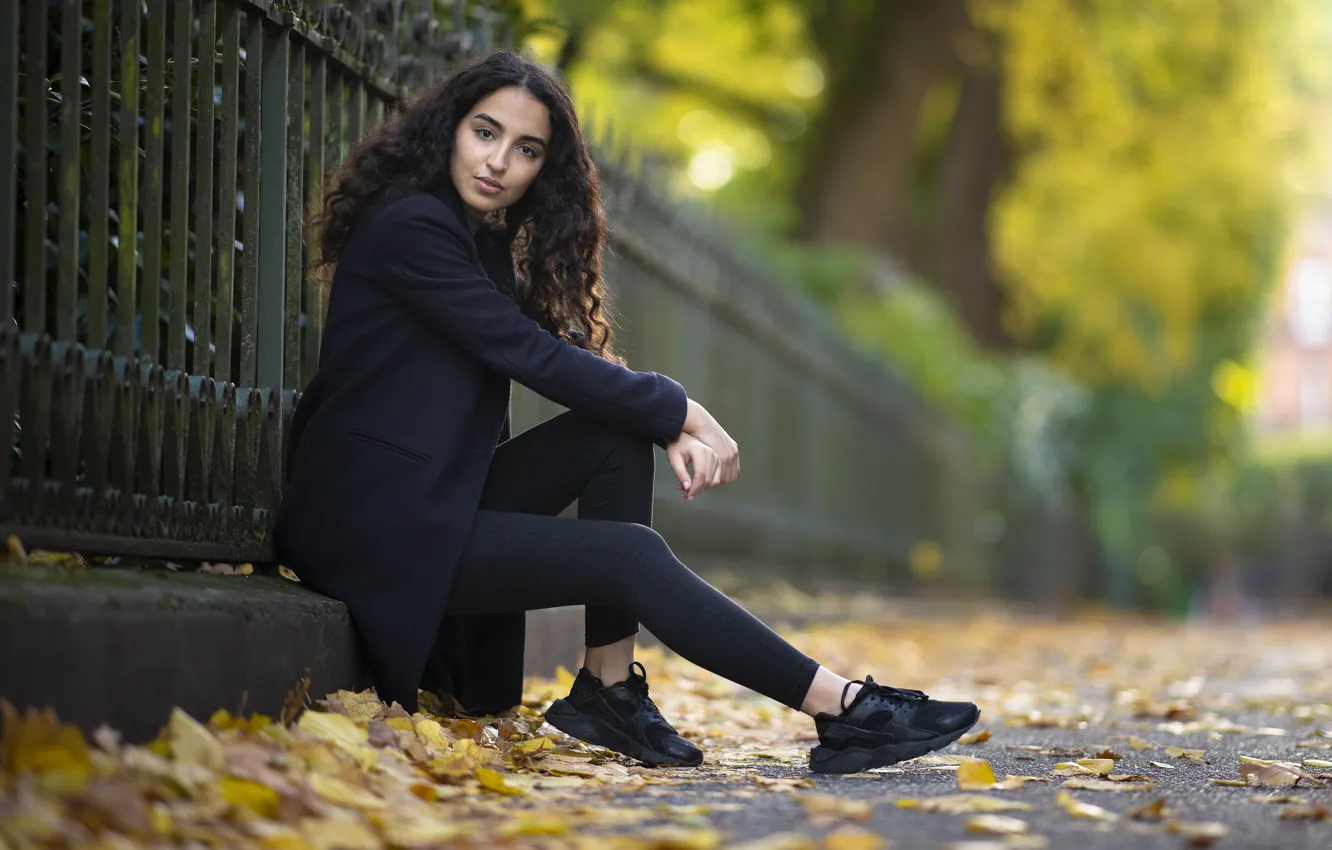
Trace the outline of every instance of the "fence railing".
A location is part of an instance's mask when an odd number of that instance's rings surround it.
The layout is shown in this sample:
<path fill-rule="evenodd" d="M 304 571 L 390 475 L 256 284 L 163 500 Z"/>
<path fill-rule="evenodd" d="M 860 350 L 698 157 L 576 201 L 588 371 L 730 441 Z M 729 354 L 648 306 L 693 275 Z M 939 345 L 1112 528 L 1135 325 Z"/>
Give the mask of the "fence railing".
<path fill-rule="evenodd" d="M 281 498 L 282 431 L 318 358 L 324 303 L 305 272 L 309 260 L 303 215 L 331 167 L 394 102 L 471 50 L 506 38 L 503 16 L 454 1 L 451 21 L 437 21 L 423 4 L 401 0 L 273 3 L 268 0 L 29 0 L 4 4 L 0 33 L 0 160 L 18 163 L 14 171 L 0 169 L 0 279 L 15 281 L 0 296 L 0 445 L 13 446 L 9 463 L 0 464 L 0 529 L 38 547 L 217 560 L 269 560 L 271 514 Z M 709 494 L 708 507 L 680 506 L 664 481 L 658 522 L 673 541 L 720 555 L 808 563 L 851 562 L 879 575 L 922 538 L 939 541 L 950 558 L 966 560 L 970 545 L 966 452 L 952 431 L 886 370 L 849 347 L 817 310 L 773 285 L 770 270 L 616 162 L 602 161 L 615 251 L 608 272 L 624 350 L 634 366 L 675 375 L 713 410 L 744 446 L 745 474 L 736 486 Z M 515 403 L 519 427 L 552 413 L 554 407 L 528 393 Z"/>

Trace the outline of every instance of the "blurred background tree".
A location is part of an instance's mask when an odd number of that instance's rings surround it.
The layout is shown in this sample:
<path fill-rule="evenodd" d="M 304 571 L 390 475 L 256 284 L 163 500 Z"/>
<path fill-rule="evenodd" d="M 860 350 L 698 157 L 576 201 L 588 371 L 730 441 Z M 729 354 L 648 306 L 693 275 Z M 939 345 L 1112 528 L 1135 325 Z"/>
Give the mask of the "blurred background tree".
<path fill-rule="evenodd" d="M 654 168 L 672 188 L 734 218 L 794 281 L 840 316 L 850 334 L 894 363 L 926 394 L 976 433 L 985 463 L 1014 472 L 1051 498 L 1070 499 L 1108 569 L 1099 592 L 1118 602 L 1149 601 L 1180 606 L 1191 578 L 1211 556 L 1158 569 L 1161 531 L 1142 512 L 1195 512 L 1199 529 L 1215 529 L 1245 457 L 1245 418 L 1255 399 L 1254 335 L 1281 265 L 1299 195 L 1324 180 L 1313 140 L 1326 122 L 1331 10 L 1313 0 L 622 0 L 516 0 L 525 21 L 522 41 L 565 74 L 585 116 L 615 116 L 614 153 Z"/>

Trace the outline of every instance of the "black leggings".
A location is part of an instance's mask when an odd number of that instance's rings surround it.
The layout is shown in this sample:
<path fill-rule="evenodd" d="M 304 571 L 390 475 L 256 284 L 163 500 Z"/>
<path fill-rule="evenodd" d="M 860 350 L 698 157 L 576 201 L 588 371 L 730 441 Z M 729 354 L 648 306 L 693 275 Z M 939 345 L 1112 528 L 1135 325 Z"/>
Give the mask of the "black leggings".
<path fill-rule="evenodd" d="M 676 558 L 663 538 L 651 528 L 655 449 L 650 439 L 615 430 L 575 411 L 552 418 L 500 445 L 496 450 L 478 512 L 449 597 L 448 614 L 493 614 L 572 605 L 586 605 L 586 646 L 605 646 L 635 634 L 640 622 L 670 649 L 697 665 L 794 708 L 799 708 L 819 666 L 741 607 L 695 574 Z M 557 516 L 577 499 L 578 520 Z"/>

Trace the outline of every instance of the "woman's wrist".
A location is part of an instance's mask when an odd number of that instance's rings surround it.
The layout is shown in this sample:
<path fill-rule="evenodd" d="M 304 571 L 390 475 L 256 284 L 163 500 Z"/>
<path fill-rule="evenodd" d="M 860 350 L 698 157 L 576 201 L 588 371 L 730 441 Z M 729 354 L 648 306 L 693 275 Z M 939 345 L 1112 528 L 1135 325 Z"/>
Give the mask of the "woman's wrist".
<path fill-rule="evenodd" d="M 691 398 L 687 400 L 687 411 L 682 430 L 683 433 L 695 434 L 703 427 L 706 417 L 706 410 L 697 402 Z"/>

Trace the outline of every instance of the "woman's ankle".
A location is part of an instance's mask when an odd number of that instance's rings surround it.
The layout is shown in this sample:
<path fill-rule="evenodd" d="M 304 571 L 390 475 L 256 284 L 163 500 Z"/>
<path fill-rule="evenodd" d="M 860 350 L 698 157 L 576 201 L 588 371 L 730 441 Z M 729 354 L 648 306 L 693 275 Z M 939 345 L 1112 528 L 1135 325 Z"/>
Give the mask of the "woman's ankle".
<path fill-rule="evenodd" d="M 631 636 L 612 644 L 595 647 L 587 647 L 585 651 L 584 667 L 602 681 L 603 685 L 608 686 L 625 681 L 629 674 L 629 669 L 634 659 L 635 638 Z"/>
<path fill-rule="evenodd" d="M 800 708 L 802 712 L 812 717 L 822 713 L 838 715 L 844 711 L 843 706 L 851 703 L 859 692 L 861 686 L 820 666 L 817 670 Z"/>

